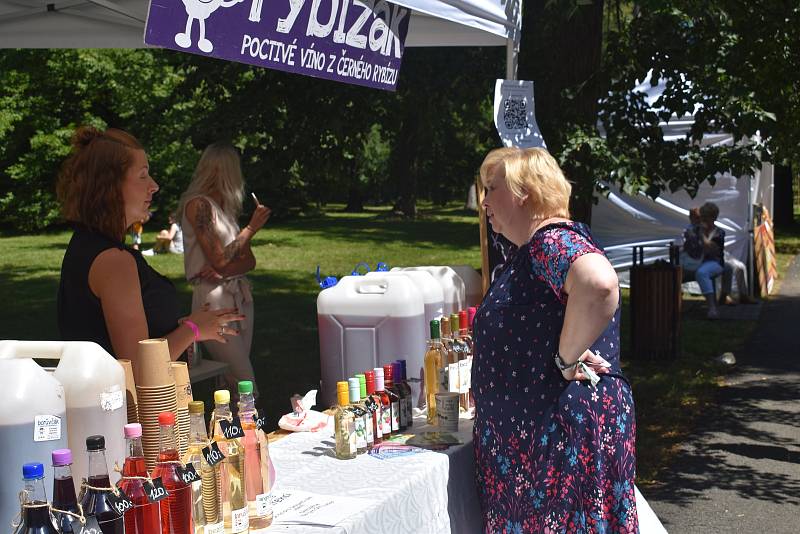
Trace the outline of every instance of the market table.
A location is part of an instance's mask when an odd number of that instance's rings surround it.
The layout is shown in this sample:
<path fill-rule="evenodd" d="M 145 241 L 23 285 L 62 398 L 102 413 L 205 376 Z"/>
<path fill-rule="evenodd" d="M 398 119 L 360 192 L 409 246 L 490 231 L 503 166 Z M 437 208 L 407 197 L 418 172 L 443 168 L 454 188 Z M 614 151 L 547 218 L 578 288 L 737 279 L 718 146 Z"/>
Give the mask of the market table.
<path fill-rule="evenodd" d="M 317 494 L 364 499 L 360 508 L 334 527 L 305 524 L 275 524 L 267 531 L 301 533 L 372 534 L 377 533 L 449 533 L 468 534 L 481 532 L 481 521 L 474 481 L 474 462 L 472 448 L 472 421 L 461 419 L 458 435 L 462 443 L 441 452 L 426 451 L 415 454 L 387 459 L 379 459 L 367 454 L 361 455 L 352 460 L 337 460 L 332 454 L 334 442 L 332 432 L 286 434 L 280 431 L 271 435 L 270 454 L 276 469 L 277 481 L 273 494 L 281 490 L 300 490 Z M 424 417 L 417 417 L 410 433 L 439 430 L 424 423 Z"/>

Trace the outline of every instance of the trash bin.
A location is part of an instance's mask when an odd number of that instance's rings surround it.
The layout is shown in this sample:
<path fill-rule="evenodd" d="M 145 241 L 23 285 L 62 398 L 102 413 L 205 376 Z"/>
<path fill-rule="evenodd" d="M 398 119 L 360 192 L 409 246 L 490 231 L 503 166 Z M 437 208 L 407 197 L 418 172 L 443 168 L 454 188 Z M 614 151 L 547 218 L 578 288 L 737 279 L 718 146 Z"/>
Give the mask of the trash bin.
<path fill-rule="evenodd" d="M 650 264 L 644 264 L 644 246 L 633 247 L 633 264 L 630 270 L 630 309 L 632 357 L 642 359 L 675 359 L 679 353 L 682 297 L 681 283 L 682 279 L 682 269 L 679 264 L 678 247 L 670 244 L 669 261 L 658 260 Z"/>

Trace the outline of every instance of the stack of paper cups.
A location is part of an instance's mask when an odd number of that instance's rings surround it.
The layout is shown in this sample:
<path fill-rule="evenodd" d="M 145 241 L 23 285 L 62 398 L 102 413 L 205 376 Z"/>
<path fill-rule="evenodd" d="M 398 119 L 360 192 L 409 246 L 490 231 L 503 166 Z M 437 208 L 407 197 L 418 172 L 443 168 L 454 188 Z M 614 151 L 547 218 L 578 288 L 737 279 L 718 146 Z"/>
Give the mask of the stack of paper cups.
<path fill-rule="evenodd" d="M 175 382 L 168 345 L 166 339 L 147 339 L 139 342 L 138 348 L 137 361 L 134 367 L 139 421 L 143 428 L 142 442 L 148 472 L 154 468 L 159 450 L 160 427 L 157 416 L 162 412 L 177 413 L 177 398 L 175 386 Z"/>
<path fill-rule="evenodd" d="M 176 422 L 177 420 L 177 437 L 179 452 L 182 458 L 188 447 L 190 428 L 190 420 L 188 407 L 193 398 L 187 363 L 183 362 L 172 362 L 171 365 L 175 380 L 177 403 Z"/>
<path fill-rule="evenodd" d="M 135 387 L 135 383 L 132 365 L 130 360 L 126 359 L 118 359 L 118 363 L 122 366 L 125 373 L 127 412 L 128 423 L 138 423 L 138 407 L 137 396 Z"/>

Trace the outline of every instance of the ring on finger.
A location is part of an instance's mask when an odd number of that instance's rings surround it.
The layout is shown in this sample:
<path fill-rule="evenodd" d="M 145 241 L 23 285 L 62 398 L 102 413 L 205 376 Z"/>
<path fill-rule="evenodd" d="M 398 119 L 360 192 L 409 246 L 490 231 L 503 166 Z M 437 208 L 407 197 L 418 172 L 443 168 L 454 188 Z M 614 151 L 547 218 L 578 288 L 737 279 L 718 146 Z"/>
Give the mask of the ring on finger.
<path fill-rule="evenodd" d="M 218 330 L 218 334 L 219 336 L 223 336 L 225 333 L 225 328 L 224 326 L 220 326 Z"/>

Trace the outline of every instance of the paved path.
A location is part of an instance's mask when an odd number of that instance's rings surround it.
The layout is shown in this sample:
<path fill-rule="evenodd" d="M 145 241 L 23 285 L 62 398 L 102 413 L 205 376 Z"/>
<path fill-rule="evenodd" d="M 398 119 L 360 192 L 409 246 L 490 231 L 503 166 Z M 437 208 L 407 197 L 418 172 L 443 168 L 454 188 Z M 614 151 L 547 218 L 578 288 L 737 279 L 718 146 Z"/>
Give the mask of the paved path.
<path fill-rule="evenodd" d="M 800 255 L 788 269 L 777 296 L 765 302 L 756 331 L 741 355 L 737 353 L 738 371 L 730 375 L 719 397 L 719 408 L 710 413 L 682 447 L 661 485 L 641 490 L 669 533 L 747 533 L 770 534 L 800 532 Z"/>

